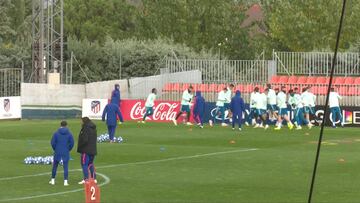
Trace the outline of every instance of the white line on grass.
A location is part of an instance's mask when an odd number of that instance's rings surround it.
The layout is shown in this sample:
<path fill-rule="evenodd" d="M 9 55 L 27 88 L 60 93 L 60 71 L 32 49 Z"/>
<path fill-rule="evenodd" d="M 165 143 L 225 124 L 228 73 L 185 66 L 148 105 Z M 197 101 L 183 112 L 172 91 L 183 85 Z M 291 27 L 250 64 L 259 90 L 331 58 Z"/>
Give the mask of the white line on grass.
<path fill-rule="evenodd" d="M 143 161 L 127 163 L 116 164 L 110 165 L 98 166 L 95 168 L 99 169 L 110 168 L 123 166 L 136 165 L 140 165 L 147 164 L 164 162 L 178 160 L 190 159 L 194 158 L 210 156 L 233 153 L 240 152 L 255 151 L 259 149 L 255 148 L 251 148 L 249 149 L 240 149 L 227 151 L 223 151 L 210 153 L 201 154 L 186 156 L 175 157 L 163 159 L 151 160 L 147 161 Z M 52 174 L 48 172 L 44 173 L 42 173 L 30 175 L 17 176 L 0 178 L 0 181 L 17 179 L 24 178 L 42 176 Z M 81 171 L 81 169 L 71 169 L 73 170 L 68 170 L 71 171 Z"/>
<path fill-rule="evenodd" d="M 243 152 L 254 151 L 259 150 L 256 148 L 252 148 L 250 149 L 240 149 L 236 150 L 224 151 L 209 153 L 186 156 L 175 157 L 163 159 L 136 162 L 128 163 L 117 164 L 101 166 L 97 166 L 96 168 L 98 169 L 111 168 L 123 166 L 136 165 L 141 165 L 148 164 L 165 162 L 170 161 L 181 160 L 197 158 L 202 157 L 219 155 L 223 154 L 227 154 L 239 152 Z M 0 199 L 0 202 L 13 201 L 32 199 L 36 198 L 52 196 L 59 195 L 81 191 L 84 189 L 77 189 L 75 190 L 61 192 L 45 194 L 32 196 L 23 197 L 8 199 Z M 10 180 L 24 178 L 42 176 L 52 174 L 49 172 L 45 173 L 42 173 L 30 175 L 16 176 L 10 177 L 0 178 L 0 181 Z M 103 174 L 99 173 L 96 174 L 98 174 L 105 179 L 105 182 L 99 185 L 100 186 L 106 185 L 110 182 L 110 178 Z M 71 169 L 73 170 L 68 170 L 71 171 L 81 171 L 81 169 Z"/>
<path fill-rule="evenodd" d="M 192 159 L 195 158 L 210 156 L 225 154 L 235 153 L 237 152 L 241 152 L 254 151 L 259 149 L 253 148 L 251 149 L 242 149 L 227 151 L 216 152 L 210 153 L 193 155 L 189 156 L 185 156 L 175 157 L 163 159 L 154 160 L 146 161 L 135 162 L 129 163 L 116 164 L 110 165 L 100 166 L 96 167 L 99 169 L 118 167 L 122 166 L 137 165 L 142 165 L 147 164 L 164 162 L 178 160 Z"/>
<path fill-rule="evenodd" d="M 44 194 L 31 196 L 22 197 L 14 198 L 4 199 L 0 199 L 0 203 L 1 202 L 17 201 L 33 199 L 37 198 L 53 196 L 61 195 L 71 193 L 79 192 L 84 190 L 82 187 L 81 189 L 77 189 L 68 191 L 53 193 Z M 110 178 L 103 174 L 97 172 L 97 175 L 101 176 L 105 180 L 103 183 L 99 184 L 99 187 L 103 186 L 109 183 L 110 183 Z M 48 175 L 51 173 L 42 173 L 42 175 Z M 75 171 L 74 169 L 73 171 Z M 38 176 L 40 176 L 39 174 Z"/>

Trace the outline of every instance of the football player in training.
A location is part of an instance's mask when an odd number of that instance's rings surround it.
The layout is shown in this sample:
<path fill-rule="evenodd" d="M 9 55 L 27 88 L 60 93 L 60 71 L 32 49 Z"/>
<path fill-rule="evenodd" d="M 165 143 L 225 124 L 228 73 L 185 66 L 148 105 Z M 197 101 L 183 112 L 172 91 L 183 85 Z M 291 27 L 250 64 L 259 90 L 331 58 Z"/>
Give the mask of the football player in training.
<path fill-rule="evenodd" d="M 302 128 L 302 124 L 308 125 L 307 124 L 307 122 L 304 117 L 303 106 L 301 99 L 301 95 L 299 94 L 299 90 L 296 86 L 292 92 L 290 90 L 290 95 L 288 103 L 291 105 L 294 111 L 294 117 L 295 123 L 294 121 L 297 130 L 301 130 Z"/>
<path fill-rule="evenodd" d="M 54 151 L 53 164 L 52 171 L 52 175 L 51 179 L 49 183 L 52 185 L 55 185 L 55 178 L 57 170 L 57 168 L 61 160 L 63 161 L 64 177 L 64 186 L 68 186 L 68 164 L 70 157 L 70 152 L 72 149 L 74 145 L 74 141 L 73 136 L 69 129 L 67 127 L 67 123 L 66 121 L 62 121 L 60 125 L 60 127 L 54 134 L 51 140 L 51 144 L 52 148 Z"/>
<path fill-rule="evenodd" d="M 209 120 L 209 125 L 212 126 L 215 124 L 216 118 L 220 113 L 221 116 L 221 122 L 222 120 L 221 126 L 227 126 L 227 124 L 225 122 L 225 111 L 224 104 L 226 101 L 226 94 L 228 90 L 226 86 L 223 90 L 218 93 L 218 98 L 216 104 L 216 109 L 214 115 L 212 116 L 212 120 Z"/>
<path fill-rule="evenodd" d="M 232 112 L 230 108 L 230 103 L 232 98 L 232 94 L 234 87 L 234 86 L 235 85 L 231 84 L 227 86 L 227 91 L 225 95 L 226 99 L 226 101 L 224 103 L 224 111 L 228 111 L 227 119 L 228 117 L 230 121 L 232 117 Z"/>
<path fill-rule="evenodd" d="M 278 126 L 274 129 L 276 130 L 280 130 L 282 126 L 283 118 L 287 123 L 288 127 L 290 130 L 294 127 L 289 117 L 288 118 L 287 103 L 287 96 L 285 92 L 286 92 L 285 86 L 282 86 L 280 91 L 279 92 L 277 96 L 277 105 L 279 109 L 278 124 Z"/>
<path fill-rule="evenodd" d="M 263 128 L 265 123 L 265 130 L 269 128 L 267 117 L 267 111 L 266 113 L 267 107 L 268 94 L 269 90 L 267 89 L 265 89 L 264 93 L 259 93 L 256 98 L 256 111 L 257 121 L 258 123 L 253 127 L 256 128 Z"/>
<path fill-rule="evenodd" d="M 96 175 L 95 171 L 94 162 L 95 157 L 97 154 L 97 134 L 96 125 L 87 117 L 83 117 L 82 120 L 82 127 L 79 134 L 77 152 L 81 154 L 81 157 L 80 157 L 83 174 L 83 180 L 78 183 L 80 184 L 84 184 L 87 179 L 88 181 L 89 175 L 88 169 L 89 170 L 91 174 L 95 180 L 95 184 L 97 182 L 96 179 Z"/>
<path fill-rule="evenodd" d="M 202 96 L 200 91 L 196 91 L 195 102 L 193 110 L 193 116 L 195 121 L 200 128 L 203 128 L 203 121 L 205 113 L 205 100 L 203 96 Z"/>
<path fill-rule="evenodd" d="M 154 87 L 151 91 L 151 92 L 148 96 L 146 101 L 145 104 L 146 111 L 141 122 L 144 123 L 145 123 L 146 116 L 147 117 L 153 115 L 153 110 L 154 104 L 157 94 L 157 89 L 155 88 Z"/>
<path fill-rule="evenodd" d="M 271 88 L 271 84 L 267 84 L 268 93 L 267 94 L 267 109 L 269 113 L 269 118 L 272 122 L 273 121 L 277 120 L 277 107 L 276 98 L 277 96 L 275 90 L 274 90 Z"/>
<path fill-rule="evenodd" d="M 124 121 L 123 122 L 123 117 L 120 110 L 120 100 L 121 102 L 120 97 L 120 86 L 119 84 L 115 84 L 115 87 L 113 91 L 112 90 L 111 99 L 111 103 L 112 103 L 118 106 L 119 111 L 120 111 L 119 118 L 119 124 L 123 123 Z"/>
<path fill-rule="evenodd" d="M 190 114 L 191 102 L 193 98 L 193 93 L 192 95 L 193 89 L 194 88 L 190 85 L 188 89 L 184 91 L 182 95 L 181 106 L 180 112 L 177 114 L 176 118 L 172 120 L 175 126 L 177 125 L 177 121 L 180 116 L 185 112 L 187 115 L 187 125 L 192 125 L 192 123 L 190 121 Z"/>
<path fill-rule="evenodd" d="M 309 88 L 309 92 L 310 96 L 312 99 L 309 104 L 310 110 L 309 115 L 313 116 L 314 118 L 316 117 L 315 112 L 316 114 L 315 110 L 316 102 L 316 96 L 311 90 L 311 88 Z"/>
<path fill-rule="evenodd" d="M 337 119 L 340 119 L 337 121 L 339 121 L 342 127 L 344 127 L 343 117 L 341 111 L 340 105 L 339 104 L 339 100 L 343 99 L 342 98 L 335 90 L 336 89 L 332 88 L 331 89 L 329 97 L 329 106 L 331 111 L 332 117 L 332 127 L 335 128 L 336 128 Z"/>
<path fill-rule="evenodd" d="M 256 100 L 255 102 L 259 89 L 257 86 L 250 95 L 250 106 L 249 113 L 246 120 L 245 125 L 248 126 L 251 124 L 251 125 L 255 125 L 256 123 L 255 119 L 256 109 L 256 105 L 255 107 L 256 102 Z"/>
<path fill-rule="evenodd" d="M 119 107 L 113 103 L 110 103 L 105 106 L 102 116 L 102 121 L 105 121 L 106 119 L 106 123 L 108 131 L 110 142 L 111 143 L 115 142 L 114 141 L 114 137 L 117 126 L 117 116 L 121 116 L 119 109 Z"/>
<path fill-rule="evenodd" d="M 311 87 L 307 87 L 303 89 L 303 93 L 301 95 L 301 99 L 303 106 L 303 111 L 305 115 L 306 122 L 308 126 L 309 129 L 311 129 L 313 125 L 311 124 L 310 119 L 310 113 L 311 109 L 310 105 L 313 101 L 314 97 L 309 93 L 309 88 Z"/>
<path fill-rule="evenodd" d="M 241 99 L 241 94 L 239 90 L 237 90 L 234 97 L 231 99 L 230 108 L 233 115 L 232 120 L 232 128 L 234 131 L 235 127 L 235 123 L 238 123 L 238 128 L 241 132 L 242 116 L 244 114 L 242 114 L 245 109 L 244 102 L 242 98 Z"/>

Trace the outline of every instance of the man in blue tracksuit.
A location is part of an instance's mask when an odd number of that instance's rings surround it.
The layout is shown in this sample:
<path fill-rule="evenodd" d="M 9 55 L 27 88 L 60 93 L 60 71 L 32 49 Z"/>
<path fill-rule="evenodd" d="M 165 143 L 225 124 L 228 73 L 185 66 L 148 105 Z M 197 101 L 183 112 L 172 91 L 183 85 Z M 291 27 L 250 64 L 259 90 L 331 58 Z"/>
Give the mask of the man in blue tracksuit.
<path fill-rule="evenodd" d="M 57 170 L 58 165 L 61 160 L 63 161 L 64 177 L 64 186 L 68 186 L 68 164 L 70 157 L 70 152 L 72 149 L 74 145 L 74 141 L 72 133 L 71 133 L 67 127 L 67 123 L 66 121 L 62 121 L 61 123 L 61 127 L 55 132 L 51 140 L 51 145 L 54 151 L 53 164 L 52 171 L 52 175 L 51 179 L 49 183 L 52 185 L 55 185 L 55 178 Z"/>
<path fill-rule="evenodd" d="M 109 138 L 110 138 L 110 142 L 113 142 L 114 137 L 116 128 L 117 126 L 117 117 L 115 116 L 119 116 L 120 118 L 120 112 L 118 106 L 113 103 L 110 103 L 105 106 L 102 116 L 102 121 L 105 121 L 105 117 L 108 130 Z"/>
<path fill-rule="evenodd" d="M 200 91 L 196 91 L 195 100 L 195 105 L 193 109 L 193 113 L 194 119 L 200 127 L 201 128 L 203 128 L 203 122 L 205 111 L 205 100 L 202 96 Z"/>
<path fill-rule="evenodd" d="M 241 130 L 242 116 L 242 114 L 245 109 L 244 102 L 242 98 L 241 99 L 241 94 L 239 90 L 237 90 L 234 97 L 231 99 L 230 108 L 232 113 L 233 113 L 232 127 L 233 131 L 235 128 L 235 124 L 237 121 L 239 128 L 239 130 Z"/>
<path fill-rule="evenodd" d="M 123 119 L 123 117 L 120 110 L 120 86 L 119 84 L 115 84 L 115 88 L 112 92 L 111 99 L 111 103 L 112 103 L 118 106 L 120 112 L 119 117 L 120 123 L 124 122 Z"/>

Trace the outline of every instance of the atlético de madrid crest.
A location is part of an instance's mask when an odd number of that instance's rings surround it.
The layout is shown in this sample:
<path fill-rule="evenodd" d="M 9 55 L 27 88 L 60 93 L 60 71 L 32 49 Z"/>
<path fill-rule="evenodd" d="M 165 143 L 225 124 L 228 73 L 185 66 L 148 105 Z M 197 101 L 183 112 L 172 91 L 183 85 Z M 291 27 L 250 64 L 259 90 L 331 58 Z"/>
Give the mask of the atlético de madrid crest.
<path fill-rule="evenodd" d="M 10 110 L 10 99 L 4 99 L 3 106 L 4 110 L 7 112 L 11 111 Z"/>
<path fill-rule="evenodd" d="M 91 111 L 96 114 L 99 113 L 100 109 L 101 109 L 101 105 L 100 101 L 94 100 L 96 101 L 92 101 L 91 104 Z"/>

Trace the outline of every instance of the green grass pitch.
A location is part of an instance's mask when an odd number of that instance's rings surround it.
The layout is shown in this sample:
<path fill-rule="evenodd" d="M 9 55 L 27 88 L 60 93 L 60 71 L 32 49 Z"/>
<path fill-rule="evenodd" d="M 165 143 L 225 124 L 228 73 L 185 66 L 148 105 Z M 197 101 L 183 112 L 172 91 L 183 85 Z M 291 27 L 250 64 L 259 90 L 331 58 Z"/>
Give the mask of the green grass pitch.
<path fill-rule="evenodd" d="M 98 178 L 99 184 L 107 183 L 101 187 L 101 197 L 103 202 L 202 202 L 206 203 L 217 202 L 306 202 L 307 198 L 319 131 L 318 127 L 311 130 L 306 129 L 299 131 L 284 129 L 280 131 L 246 128 L 241 132 L 217 126 L 213 128 L 207 126 L 203 129 L 181 125 L 176 127 L 171 124 L 150 123 L 142 124 L 128 122 L 117 128 L 116 136 L 121 135 L 126 141 L 121 144 L 98 143 L 98 155 L 95 161 L 97 172 L 105 175 Z M 59 121 L 47 120 L 25 120 L 21 121 L 0 121 L 0 202 L 67 202 L 84 202 L 84 194 L 81 186 L 77 184 L 81 177 L 79 156 L 76 152 L 76 144 L 71 154 L 74 160 L 70 161 L 69 188 L 62 185 L 62 172 L 58 172 L 57 183 L 54 187 L 49 185 L 51 165 L 25 165 L 22 160 L 27 156 L 42 156 L 51 155 L 50 138 L 59 125 Z M 325 128 L 325 142 L 322 148 L 315 188 L 313 202 L 360 202 L 360 172 L 360 158 L 359 154 L 360 144 L 359 130 L 355 128 L 334 129 Z M 76 142 L 80 126 L 80 120 L 70 120 L 69 125 Z M 105 123 L 97 122 L 98 134 L 106 132 Z M 108 183 L 104 177 L 111 179 Z"/>

